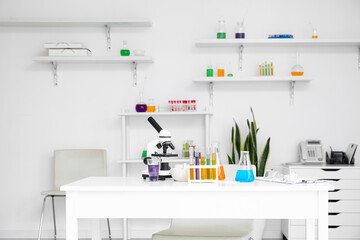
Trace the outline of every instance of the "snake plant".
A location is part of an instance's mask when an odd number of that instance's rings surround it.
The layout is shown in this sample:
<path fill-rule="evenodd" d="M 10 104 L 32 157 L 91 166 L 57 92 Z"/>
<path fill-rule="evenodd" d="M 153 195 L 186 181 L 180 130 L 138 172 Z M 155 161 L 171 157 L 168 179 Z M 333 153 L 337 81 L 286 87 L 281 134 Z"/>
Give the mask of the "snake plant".
<path fill-rule="evenodd" d="M 267 139 L 265 146 L 259 158 L 258 158 L 257 135 L 259 129 L 257 126 L 252 108 L 250 108 L 252 116 L 252 121 L 247 120 L 247 124 L 249 132 L 245 139 L 243 145 L 241 139 L 241 134 L 240 129 L 236 121 L 234 120 L 235 124 L 232 128 L 231 140 L 232 144 L 232 148 L 231 157 L 227 154 L 229 164 L 236 164 L 236 154 L 238 160 L 240 159 L 241 151 L 248 151 L 249 153 L 251 164 L 256 166 L 257 170 L 257 176 L 263 176 L 265 171 L 266 166 L 270 151 L 270 138 Z"/>

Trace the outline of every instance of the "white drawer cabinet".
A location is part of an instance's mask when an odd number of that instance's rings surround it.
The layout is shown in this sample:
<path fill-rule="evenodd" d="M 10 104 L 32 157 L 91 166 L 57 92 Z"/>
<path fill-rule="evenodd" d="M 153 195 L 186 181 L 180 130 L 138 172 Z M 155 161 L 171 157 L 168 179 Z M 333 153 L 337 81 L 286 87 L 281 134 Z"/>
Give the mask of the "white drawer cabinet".
<path fill-rule="evenodd" d="M 329 192 L 329 239 L 337 240 L 360 239 L 360 166 L 338 165 L 323 165 L 319 166 L 309 165 L 302 165 L 300 166 L 287 166 L 291 172 L 295 172 L 297 176 L 306 178 L 325 179 L 329 181 L 335 188 L 335 190 Z M 290 220 L 282 220 L 281 226 L 283 235 L 289 240 L 305 240 L 305 220 L 295 219 Z"/>

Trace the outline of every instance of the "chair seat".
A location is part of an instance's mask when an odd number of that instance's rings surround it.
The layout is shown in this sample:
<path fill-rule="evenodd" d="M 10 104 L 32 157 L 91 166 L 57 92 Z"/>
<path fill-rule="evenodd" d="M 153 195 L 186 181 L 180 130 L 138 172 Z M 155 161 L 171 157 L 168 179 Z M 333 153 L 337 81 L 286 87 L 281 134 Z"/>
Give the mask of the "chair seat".
<path fill-rule="evenodd" d="M 220 219 L 222 220 L 208 219 L 195 220 L 191 219 L 173 219 L 170 228 L 159 232 L 152 235 L 152 240 L 180 240 L 182 239 L 189 240 L 248 240 L 250 237 L 250 233 L 253 228 L 253 224 L 252 220 L 230 220 Z"/>
<path fill-rule="evenodd" d="M 51 190 L 43 191 L 41 193 L 42 195 L 46 195 L 61 196 L 66 196 L 66 192 L 64 191 L 62 191 L 55 189 Z"/>

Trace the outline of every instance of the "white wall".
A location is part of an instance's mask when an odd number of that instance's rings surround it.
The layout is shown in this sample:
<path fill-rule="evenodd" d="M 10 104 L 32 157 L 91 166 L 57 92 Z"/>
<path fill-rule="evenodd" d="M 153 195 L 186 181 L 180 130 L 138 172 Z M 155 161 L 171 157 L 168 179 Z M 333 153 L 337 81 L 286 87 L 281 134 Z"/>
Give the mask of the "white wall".
<path fill-rule="evenodd" d="M 298 39 L 311 37 L 310 20 L 318 29 L 319 38 L 330 39 L 360 39 L 360 0 L 332 0 L 304 1 L 282 0 L 271 1 L 259 0 L 254 1 L 218 0 L 147 1 L 143 0 L 128 1 L 96 1 L 44 0 L 20 1 L 0 0 L 0 17 L 99 18 L 145 17 L 153 20 L 153 27 L 144 29 L 112 29 L 112 52 L 106 52 L 105 30 L 98 28 L 36 28 L 30 27 L 0 28 L 0 182 L 0 237 L 36 238 L 42 200 L 41 191 L 52 187 L 52 150 L 64 148 L 105 148 L 108 152 L 108 173 L 115 176 L 121 175 L 121 167 L 117 162 L 121 156 L 121 123 L 118 115 L 122 108 L 133 109 L 138 97 L 139 89 L 132 86 L 132 74 L 128 65 L 105 64 L 61 64 L 58 69 L 59 87 L 53 87 L 51 65 L 35 63 L 32 57 L 46 54 L 42 46 L 43 42 L 78 41 L 85 43 L 96 56 L 109 55 L 118 55 L 124 39 L 128 40 L 128 46 L 132 49 L 146 49 L 147 54 L 154 56 L 155 64 L 139 64 L 139 79 L 143 81 L 146 75 L 147 79 L 144 85 L 146 99 L 155 97 L 156 103 L 165 106 L 168 99 L 196 98 L 203 109 L 208 103 L 208 86 L 191 82 L 193 78 L 202 75 L 207 64 L 231 63 L 235 70 L 237 65 L 237 49 L 195 48 L 194 40 L 215 37 L 218 17 L 225 16 L 229 35 L 233 37 L 236 22 L 245 16 L 246 38 L 263 38 L 272 33 L 292 33 Z M 271 153 L 268 166 L 274 166 L 289 161 L 296 161 L 296 148 L 299 141 L 310 138 L 321 139 L 326 149 L 330 145 L 335 149 L 344 150 L 349 142 L 360 143 L 360 94 L 360 73 L 358 69 L 358 51 L 355 47 L 317 48 L 299 48 L 305 73 L 315 77 L 313 82 L 296 84 L 295 105 L 289 106 L 289 85 L 285 83 L 215 84 L 214 115 L 211 121 L 212 131 L 211 138 L 221 143 L 221 154 L 230 153 L 230 133 L 234 118 L 239 122 L 242 132 L 246 131 L 246 118 L 250 117 L 250 105 L 254 109 L 260 131 L 260 146 L 264 144 L 267 137 L 271 136 Z M 287 75 L 295 60 L 296 48 L 244 48 L 244 70 L 241 75 L 256 75 L 259 62 L 273 59 L 276 74 Z M 158 118 L 159 123 L 173 133 L 173 138 L 178 148 L 187 139 L 193 139 L 203 146 L 203 120 L 197 117 L 171 118 Z M 148 141 L 156 137 L 156 133 L 145 119 L 134 119 L 129 124 L 129 157 L 138 157 Z M 152 232 L 165 228 L 168 224 L 166 220 L 146 221 L 130 221 L 131 236 L 148 238 Z M 57 200 L 58 223 L 60 230 L 60 237 L 64 237 L 64 202 Z M 272 221 L 267 228 L 267 236 L 280 236 L 280 221 Z M 50 210 L 44 225 L 44 237 L 51 237 L 52 230 Z M 113 220 L 114 236 L 121 237 L 121 220 Z M 81 235 L 88 236 L 89 222 L 83 221 Z M 138 175 L 143 166 L 132 166 L 129 173 Z"/>

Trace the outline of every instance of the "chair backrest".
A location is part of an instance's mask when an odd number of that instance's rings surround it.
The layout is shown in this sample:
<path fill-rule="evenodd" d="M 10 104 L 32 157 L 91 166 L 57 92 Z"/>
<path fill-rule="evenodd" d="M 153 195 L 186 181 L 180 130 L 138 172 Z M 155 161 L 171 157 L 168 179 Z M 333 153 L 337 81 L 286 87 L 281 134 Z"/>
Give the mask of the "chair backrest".
<path fill-rule="evenodd" d="M 107 174 L 106 154 L 106 150 L 100 149 L 68 149 L 64 150 L 54 150 L 54 188 L 59 189 L 63 185 L 91 176 L 106 176 Z"/>
<path fill-rule="evenodd" d="M 249 219 L 172 219 L 170 229 L 173 234 L 179 234 L 185 236 L 199 236 L 228 237 L 242 237 L 247 235 L 252 232 L 253 228 L 253 220 Z"/>

